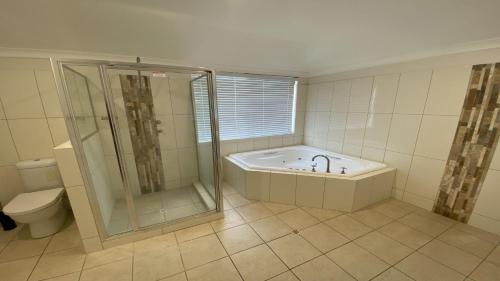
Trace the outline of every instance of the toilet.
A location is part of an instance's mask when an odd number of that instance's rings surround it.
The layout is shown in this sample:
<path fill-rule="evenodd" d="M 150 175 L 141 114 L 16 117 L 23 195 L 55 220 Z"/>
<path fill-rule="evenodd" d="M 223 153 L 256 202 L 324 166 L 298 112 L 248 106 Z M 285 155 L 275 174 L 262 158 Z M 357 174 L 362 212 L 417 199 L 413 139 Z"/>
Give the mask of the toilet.
<path fill-rule="evenodd" d="M 19 194 L 6 205 L 3 209 L 4 213 L 8 215 L 18 223 L 28 224 L 33 238 L 39 238 L 51 235 L 57 232 L 64 223 L 67 213 L 62 203 L 62 197 L 64 190 L 62 180 L 55 159 L 38 159 L 34 160 L 23 161 L 16 164 L 18 170 L 25 188 L 28 192 Z"/>

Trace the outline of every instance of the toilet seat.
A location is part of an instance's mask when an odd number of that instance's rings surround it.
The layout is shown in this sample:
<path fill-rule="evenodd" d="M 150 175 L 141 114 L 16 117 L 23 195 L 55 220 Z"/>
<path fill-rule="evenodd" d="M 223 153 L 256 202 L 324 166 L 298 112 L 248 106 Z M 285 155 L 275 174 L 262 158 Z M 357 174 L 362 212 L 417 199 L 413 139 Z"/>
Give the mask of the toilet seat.
<path fill-rule="evenodd" d="M 27 193 L 23 193 L 18 195 L 12 200 L 3 208 L 3 212 L 8 215 L 23 215 L 33 213 L 46 208 L 58 202 L 58 199 L 62 196 L 64 189 L 62 188 L 55 188 L 53 189 L 45 190 Z"/>

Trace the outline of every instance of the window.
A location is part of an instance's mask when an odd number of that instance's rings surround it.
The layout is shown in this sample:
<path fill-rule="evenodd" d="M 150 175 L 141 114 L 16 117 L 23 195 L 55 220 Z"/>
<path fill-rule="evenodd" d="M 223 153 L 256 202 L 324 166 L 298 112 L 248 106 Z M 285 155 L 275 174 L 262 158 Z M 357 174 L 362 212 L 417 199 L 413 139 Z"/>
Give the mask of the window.
<path fill-rule="evenodd" d="M 220 140 L 229 140 L 293 134 L 295 125 L 295 106 L 297 81 L 289 78 L 236 74 L 223 74 L 216 77 Z"/>

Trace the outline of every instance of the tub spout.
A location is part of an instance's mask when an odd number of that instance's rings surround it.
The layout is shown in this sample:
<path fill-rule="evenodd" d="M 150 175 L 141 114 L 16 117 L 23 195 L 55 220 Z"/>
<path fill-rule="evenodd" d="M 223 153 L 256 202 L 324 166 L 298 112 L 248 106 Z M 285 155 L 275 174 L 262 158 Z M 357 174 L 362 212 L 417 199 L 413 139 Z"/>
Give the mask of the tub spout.
<path fill-rule="evenodd" d="M 312 162 L 313 160 L 314 162 L 317 157 L 321 157 L 325 158 L 327 162 L 327 166 L 326 171 L 328 173 L 330 173 L 330 160 L 328 156 L 324 155 L 318 155 L 320 154 L 316 155 L 312 158 Z"/>

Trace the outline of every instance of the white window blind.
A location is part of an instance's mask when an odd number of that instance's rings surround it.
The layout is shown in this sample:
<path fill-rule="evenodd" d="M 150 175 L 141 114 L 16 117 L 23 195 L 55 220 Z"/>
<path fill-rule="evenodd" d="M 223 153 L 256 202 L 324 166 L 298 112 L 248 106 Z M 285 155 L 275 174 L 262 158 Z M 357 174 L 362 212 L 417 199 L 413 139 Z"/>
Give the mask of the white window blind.
<path fill-rule="evenodd" d="M 216 76 L 218 111 L 220 140 L 231 140 L 260 137 L 293 134 L 295 125 L 295 98 L 297 81 L 288 78 L 235 74 L 225 74 Z"/>

